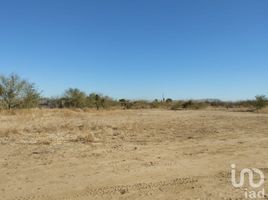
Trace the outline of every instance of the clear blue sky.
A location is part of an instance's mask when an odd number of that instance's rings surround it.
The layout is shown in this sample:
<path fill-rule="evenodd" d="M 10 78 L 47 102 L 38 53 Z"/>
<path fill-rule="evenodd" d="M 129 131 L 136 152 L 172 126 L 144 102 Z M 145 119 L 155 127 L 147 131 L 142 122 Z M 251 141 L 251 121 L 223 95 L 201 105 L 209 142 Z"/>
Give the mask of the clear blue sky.
<path fill-rule="evenodd" d="M 45 96 L 61 95 L 67 87 L 76 87 L 88 92 L 98 92 L 118 98 L 152 99 L 161 98 L 162 92 L 167 97 L 183 99 L 196 98 L 218 98 L 226 100 L 233 100 L 253 98 L 257 94 L 268 94 L 268 0 L 144 0 L 18 0 L 2 0 L 0 4 L 0 74 L 7 74 L 14 72 L 36 83 Z"/>

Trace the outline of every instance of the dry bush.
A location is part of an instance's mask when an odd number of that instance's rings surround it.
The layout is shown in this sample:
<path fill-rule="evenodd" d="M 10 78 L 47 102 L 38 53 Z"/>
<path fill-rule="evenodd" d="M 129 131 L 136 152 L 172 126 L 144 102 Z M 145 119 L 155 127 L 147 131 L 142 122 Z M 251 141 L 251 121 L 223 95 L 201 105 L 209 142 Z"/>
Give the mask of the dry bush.
<path fill-rule="evenodd" d="M 182 102 L 178 101 L 179 102 L 174 102 L 172 106 L 171 105 L 171 110 L 181 110 L 182 108 Z"/>

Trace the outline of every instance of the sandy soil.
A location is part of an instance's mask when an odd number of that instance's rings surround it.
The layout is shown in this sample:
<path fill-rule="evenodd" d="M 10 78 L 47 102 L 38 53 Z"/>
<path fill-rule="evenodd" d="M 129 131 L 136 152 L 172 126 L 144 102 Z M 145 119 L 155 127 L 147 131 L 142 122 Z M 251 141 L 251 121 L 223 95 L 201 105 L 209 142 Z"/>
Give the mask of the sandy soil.
<path fill-rule="evenodd" d="M 244 199 L 244 188 L 235 189 L 231 184 L 230 175 L 230 164 L 235 163 L 238 169 L 249 167 L 260 168 L 268 177 L 268 115 L 255 113 L 218 111 L 178 111 L 148 110 L 108 111 L 90 112 L 66 110 L 32 110 L 30 111 L 20 111 L 0 114 L 0 199 L 7 200 L 63 200 L 114 199 L 214 199 L 226 199 L 230 200 Z M 267 182 L 265 188 L 268 195 Z"/>

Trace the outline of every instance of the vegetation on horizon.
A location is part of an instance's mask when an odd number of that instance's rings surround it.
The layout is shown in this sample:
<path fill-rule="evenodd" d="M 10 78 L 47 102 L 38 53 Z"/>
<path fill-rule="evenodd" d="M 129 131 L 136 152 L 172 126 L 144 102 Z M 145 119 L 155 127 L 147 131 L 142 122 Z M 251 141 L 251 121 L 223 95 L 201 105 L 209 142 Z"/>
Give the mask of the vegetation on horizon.
<path fill-rule="evenodd" d="M 77 88 L 68 88 L 60 98 L 42 98 L 34 83 L 31 83 L 15 74 L 12 74 L 8 76 L 0 76 L 0 108 L 4 109 L 21 108 L 33 108 L 37 107 L 56 108 L 94 108 L 98 110 L 101 109 L 117 108 L 128 109 L 139 109 L 156 108 L 176 110 L 191 109 L 202 109 L 209 106 L 216 107 L 223 107 L 227 109 L 232 108 L 239 108 L 243 107 L 258 111 L 268 105 L 268 98 L 264 95 L 256 96 L 254 100 L 249 100 L 232 102 L 228 102 L 215 99 L 209 100 L 173 100 L 170 98 L 160 100 L 156 99 L 152 101 L 142 100 L 134 100 L 122 99 L 116 100 L 110 97 L 95 93 L 87 94 Z"/>

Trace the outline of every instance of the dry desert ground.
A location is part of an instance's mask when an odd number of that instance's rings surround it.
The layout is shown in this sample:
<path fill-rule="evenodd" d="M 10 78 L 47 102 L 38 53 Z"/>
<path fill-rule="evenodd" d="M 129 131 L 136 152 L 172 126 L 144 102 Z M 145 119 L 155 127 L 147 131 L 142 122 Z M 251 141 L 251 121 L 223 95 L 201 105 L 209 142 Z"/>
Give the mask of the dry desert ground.
<path fill-rule="evenodd" d="M 234 200 L 239 199 L 244 199 L 244 188 L 234 188 L 231 183 L 231 164 L 236 164 L 237 168 L 254 167 L 261 170 L 268 177 L 268 115 L 264 113 L 238 112 L 210 110 L 187 111 L 149 110 L 122 110 L 104 111 L 58 110 L 34 109 L 36 110 L 4 111 L 0 113 L 0 200 L 60 200 L 121 199 L 179 199 L 186 200 L 198 199 L 202 200 L 209 199 L 213 200 L 222 199 Z M 268 195 L 267 182 L 264 186 Z"/>

